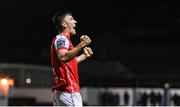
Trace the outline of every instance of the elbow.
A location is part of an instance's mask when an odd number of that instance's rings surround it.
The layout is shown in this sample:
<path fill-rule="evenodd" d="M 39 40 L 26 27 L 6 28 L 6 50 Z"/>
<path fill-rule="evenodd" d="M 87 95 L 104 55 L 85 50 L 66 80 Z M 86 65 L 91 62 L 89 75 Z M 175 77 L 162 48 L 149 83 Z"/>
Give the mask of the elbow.
<path fill-rule="evenodd" d="M 63 63 L 67 63 L 67 62 L 66 58 L 63 57 L 58 59 Z"/>
<path fill-rule="evenodd" d="M 69 62 L 68 61 L 66 57 L 59 57 L 60 62 L 65 63 Z"/>
<path fill-rule="evenodd" d="M 63 63 L 67 63 L 68 61 L 68 57 L 66 53 L 62 54 L 60 54 L 58 53 L 57 55 L 60 62 Z"/>

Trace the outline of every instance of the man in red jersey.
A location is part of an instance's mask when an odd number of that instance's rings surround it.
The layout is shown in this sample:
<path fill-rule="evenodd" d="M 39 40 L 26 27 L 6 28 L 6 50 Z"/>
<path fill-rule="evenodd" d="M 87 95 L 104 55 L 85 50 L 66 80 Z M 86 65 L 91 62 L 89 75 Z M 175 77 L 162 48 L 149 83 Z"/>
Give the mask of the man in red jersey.
<path fill-rule="evenodd" d="M 91 43 L 91 39 L 86 35 L 82 35 L 80 38 L 80 43 L 76 46 L 74 47 L 72 43 L 70 38 L 76 34 L 75 28 L 77 23 L 70 12 L 58 12 L 54 15 L 53 20 L 53 22 L 58 30 L 59 34 L 52 40 L 51 49 L 51 60 L 53 69 L 54 81 L 52 89 L 53 93 L 53 105 L 60 106 L 73 106 L 82 107 L 82 99 L 80 94 L 80 90 L 78 72 L 78 68 L 77 64 L 89 57 L 93 54 L 93 53 L 90 47 L 86 47 Z M 84 51 L 80 55 L 81 50 Z"/>

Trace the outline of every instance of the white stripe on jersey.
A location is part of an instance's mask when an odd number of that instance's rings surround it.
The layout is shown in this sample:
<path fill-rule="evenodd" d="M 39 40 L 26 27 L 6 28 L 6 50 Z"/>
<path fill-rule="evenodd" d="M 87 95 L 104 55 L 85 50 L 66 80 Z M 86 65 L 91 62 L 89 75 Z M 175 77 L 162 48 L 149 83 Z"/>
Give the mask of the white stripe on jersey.
<path fill-rule="evenodd" d="M 65 67 L 67 72 L 66 73 L 67 76 L 70 83 L 70 85 L 72 92 L 74 92 L 73 83 L 70 77 L 70 72 L 67 67 L 68 66 L 68 63 L 66 63 L 67 66 Z"/>

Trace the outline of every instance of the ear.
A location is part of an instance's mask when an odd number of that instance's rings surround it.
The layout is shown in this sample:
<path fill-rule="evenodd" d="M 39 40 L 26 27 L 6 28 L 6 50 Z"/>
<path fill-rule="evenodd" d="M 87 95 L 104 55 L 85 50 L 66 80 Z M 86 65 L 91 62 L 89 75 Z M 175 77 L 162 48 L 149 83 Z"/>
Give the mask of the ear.
<path fill-rule="evenodd" d="M 66 23 L 62 23 L 61 25 L 62 27 L 66 27 L 67 26 Z"/>

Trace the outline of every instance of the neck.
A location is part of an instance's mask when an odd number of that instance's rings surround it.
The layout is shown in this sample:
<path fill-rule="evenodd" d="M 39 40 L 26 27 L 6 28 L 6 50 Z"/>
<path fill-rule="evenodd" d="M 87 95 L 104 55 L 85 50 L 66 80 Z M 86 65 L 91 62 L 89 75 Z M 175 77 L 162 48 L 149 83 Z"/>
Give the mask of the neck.
<path fill-rule="evenodd" d="M 66 36 L 70 37 L 70 33 L 66 31 L 62 31 L 64 32 L 60 32 L 60 34 L 64 34 Z"/>

